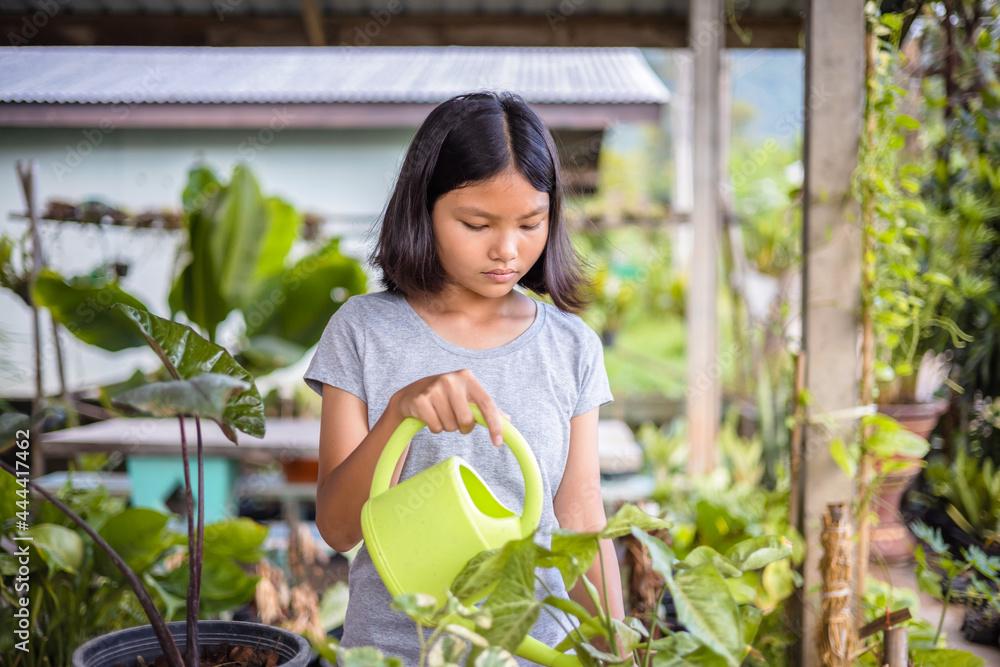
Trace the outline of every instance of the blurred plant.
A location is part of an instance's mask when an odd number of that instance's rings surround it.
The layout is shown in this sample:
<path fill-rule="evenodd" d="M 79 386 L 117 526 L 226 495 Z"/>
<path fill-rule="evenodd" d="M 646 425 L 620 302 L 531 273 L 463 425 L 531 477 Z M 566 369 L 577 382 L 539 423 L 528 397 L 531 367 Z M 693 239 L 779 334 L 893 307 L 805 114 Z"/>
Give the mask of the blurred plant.
<path fill-rule="evenodd" d="M 22 534 L 32 538 L 31 570 L 25 580 L 19 578 L 16 558 L 6 552 L 0 562 L 0 577 L 4 581 L 0 595 L 0 619 L 14 628 L 18 591 L 32 590 L 30 652 L 14 651 L 15 634 L 6 632 L 0 640 L 0 654 L 14 657 L 11 666 L 69 665 L 71 652 L 88 639 L 117 630 L 145 624 L 143 610 L 122 574 L 86 533 L 51 503 L 42 503 L 33 516 L 31 528 Z M 88 490 L 73 490 L 72 476 L 55 496 L 90 525 L 113 548 L 118 551 L 151 592 L 157 608 L 168 621 L 183 618 L 187 586 L 185 537 L 168 527 L 168 516 L 150 509 L 126 508 L 124 499 L 110 496 L 104 487 Z M 252 563 L 261 556 L 260 547 L 267 530 L 244 518 L 219 522 L 206 527 L 201 610 L 203 617 L 216 617 L 245 603 L 252 596 L 256 578 L 245 574 L 239 563 Z M 0 474 L 0 498 L 13 508 L 18 485 L 13 477 Z M 0 526 L 0 539 L 12 545 L 16 524 L 13 515 Z"/>
<path fill-rule="evenodd" d="M 973 546 L 963 550 L 961 558 L 955 558 L 942 537 L 939 529 L 932 529 L 919 521 L 912 526 L 914 534 L 923 542 L 914 549 L 917 562 L 917 578 L 920 589 L 943 602 L 942 611 L 933 642 L 936 644 L 941 634 L 946 611 L 952 599 L 955 583 L 961 578 L 968 576 L 971 592 L 966 589 L 966 595 L 974 599 L 978 596 L 1000 611 L 1000 566 L 1000 557 L 990 557 L 977 547 Z M 924 544 L 930 548 L 932 555 L 925 552 Z M 989 581 L 993 587 L 984 584 Z"/>
<path fill-rule="evenodd" d="M 968 454 L 964 447 L 956 449 L 953 461 L 949 464 L 939 457 L 928 466 L 925 477 L 929 487 L 928 491 L 931 496 L 940 500 L 946 514 L 965 532 L 972 538 L 983 544 L 1000 540 L 1000 468 L 990 459 L 978 460 Z"/>
<path fill-rule="evenodd" d="M 248 167 L 237 165 L 228 184 L 223 184 L 209 167 L 192 168 L 183 194 L 184 216 L 187 240 L 180 248 L 175 279 L 169 297 L 172 317 L 181 311 L 214 342 L 219 326 L 232 311 L 240 311 L 245 327 L 233 346 L 237 360 L 256 377 L 296 362 L 319 338 L 330 317 L 349 296 L 365 292 L 365 276 L 358 262 L 341 255 L 336 238 L 293 263 L 293 248 L 302 227 L 302 215 L 281 198 L 264 196 Z"/>

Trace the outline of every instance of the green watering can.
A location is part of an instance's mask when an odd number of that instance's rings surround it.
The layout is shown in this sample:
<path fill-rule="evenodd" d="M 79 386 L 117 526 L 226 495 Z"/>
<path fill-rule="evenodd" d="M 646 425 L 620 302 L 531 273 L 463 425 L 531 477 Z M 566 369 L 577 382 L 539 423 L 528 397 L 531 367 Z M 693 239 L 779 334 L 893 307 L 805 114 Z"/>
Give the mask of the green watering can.
<path fill-rule="evenodd" d="M 541 514 L 543 485 L 537 462 L 526 440 L 507 420 L 503 420 L 503 439 L 518 460 L 525 482 L 524 512 L 519 516 L 496 499 L 485 482 L 461 457 L 451 456 L 389 489 L 396 465 L 411 440 L 427 424 L 413 417 L 404 420 L 389 439 L 376 465 L 369 500 L 363 505 L 361 518 L 364 540 L 374 564 L 391 595 L 422 593 L 433 596 L 442 606 L 451 583 L 469 560 L 483 551 L 501 547 L 508 541 L 525 537 L 537 528 Z M 516 651 L 519 656 L 550 667 L 577 667 L 581 664 L 575 656 L 562 654 L 528 635 Z M 485 427 L 485 421 L 477 405 L 470 404 L 476 422 Z"/>

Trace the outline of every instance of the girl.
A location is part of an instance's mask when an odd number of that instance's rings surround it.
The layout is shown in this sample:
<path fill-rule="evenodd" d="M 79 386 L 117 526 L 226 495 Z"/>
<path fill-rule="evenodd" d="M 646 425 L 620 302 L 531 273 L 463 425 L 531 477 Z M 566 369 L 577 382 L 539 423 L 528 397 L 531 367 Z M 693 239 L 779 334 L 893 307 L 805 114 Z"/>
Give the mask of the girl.
<path fill-rule="evenodd" d="M 337 551 L 350 551 L 362 538 L 360 514 L 370 490 L 374 468 L 388 438 L 406 417 L 417 417 L 429 426 L 416 435 L 393 475 L 395 484 L 454 454 L 461 456 L 486 480 L 500 501 L 518 513 L 523 504 L 524 484 L 518 464 L 508 448 L 502 447 L 501 414 L 507 416 L 532 447 L 542 473 L 544 492 L 538 542 L 547 544 L 555 527 L 586 531 L 599 530 L 606 523 L 600 492 L 597 441 L 598 407 L 612 400 L 599 337 L 575 313 L 583 306 L 581 269 L 561 217 L 562 187 L 556 149 L 546 126 L 517 94 L 484 92 L 458 96 L 436 107 L 418 130 L 410 146 L 385 214 L 372 260 L 381 270 L 385 291 L 350 297 L 331 319 L 303 378 L 322 398 L 316 521 L 323 538 Z M 391 598 L 363 546 L 349 568 L 350 599 L 342 646 L 374 646 L 414 667 L 420 655 L 415 625 L 406 615 L 390 610 Z M 621 583 L 611 542 L 602 543 L 611 615 L 622 619 Z M 553 647 L 564 635 L 552 617 L 542 613 L 530 634 Z M 558 571 L 538 571 L 552 592 L 567 595 Z M 555 306 L 537 301 L 514 289 L 515 284 L 552 297 Z M 582 583 L 567 594 L 594 611 Z M 476 428 L 469 402 L 479 405 L 489 429 Z M 600 559 L 596 559 L 587 576 L 602 590 Z"/>

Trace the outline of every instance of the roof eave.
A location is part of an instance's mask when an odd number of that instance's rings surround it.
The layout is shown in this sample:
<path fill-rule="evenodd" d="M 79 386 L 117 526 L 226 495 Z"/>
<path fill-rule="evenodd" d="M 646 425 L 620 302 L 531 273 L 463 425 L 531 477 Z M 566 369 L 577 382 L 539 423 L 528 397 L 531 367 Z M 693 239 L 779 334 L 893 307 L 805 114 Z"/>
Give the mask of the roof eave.
<path fill-rule="evenodd" d="M 334 103 L 312 104 L 273 103 L 237 104 L 163 104 L 141 103 L 97 104 L 43 103 L 0 103 L 0 127 L 33 127 L 37 128 L 68 127 L 96 128 L 108 131 L 118 128 L 187 128 L 316 129 L 351 129 L 393 127 L 418 127 L 437 103 Z M 533 103 L 532 107 L 550 127 L 562 129 L 602 129 L 615 123 L 642 121 L 658 122 L 664 105 L 660 103 L 559 103 L 555 104 Z"/>

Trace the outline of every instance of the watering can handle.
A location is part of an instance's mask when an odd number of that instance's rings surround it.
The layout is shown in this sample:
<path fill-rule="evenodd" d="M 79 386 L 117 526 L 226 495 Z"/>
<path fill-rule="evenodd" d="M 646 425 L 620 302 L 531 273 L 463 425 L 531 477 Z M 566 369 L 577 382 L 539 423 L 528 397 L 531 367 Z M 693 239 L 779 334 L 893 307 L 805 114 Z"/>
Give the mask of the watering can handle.
<path fill-rule="evenodd" d="M 536 529 L 540 520 L 542 500 L 542 482 L 539 467 L 532 451 L 525 439 L 508 420 L 502 418 L 503 438 L 519 463 L 525 482 L 525 499 L 520 524 L 523 535 L 528 535 Z M 408 417 L 399 425 L 386 444 L 376 466 L 372 482 L 370 497 L 375 497 L 388 489 L 396 465 L 410 441 L 427 423 L 413 417 Z M 485 421 L 477 405 L 470 403 L 470 407 L 477 423 L 486 427 Z"/>

